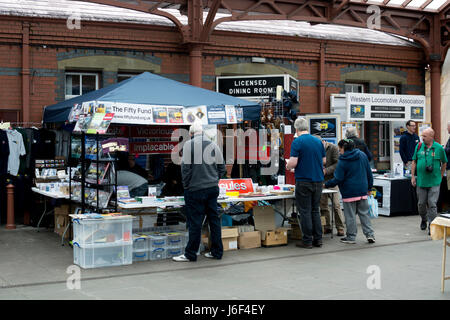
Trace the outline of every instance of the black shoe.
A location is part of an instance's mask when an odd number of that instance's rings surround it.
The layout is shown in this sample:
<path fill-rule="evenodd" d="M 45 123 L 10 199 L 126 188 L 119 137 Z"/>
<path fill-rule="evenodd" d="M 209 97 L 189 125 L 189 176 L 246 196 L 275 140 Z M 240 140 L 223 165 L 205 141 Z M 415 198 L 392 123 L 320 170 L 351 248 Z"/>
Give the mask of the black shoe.
<path fill-rule="evenodd" d="M 304 241 L 302 241 L 298 243 L 297 242 L 296 246 L 301 248 L 312 249 L 313 245 L 312 247 L 312 244 L 306 244 L 302 242 Z"/>
<path fill-rule="evenodd" d="M 323 233 L 325 234 L 329 234 L 332 233 L 332 229 L 326 228 L 325 228 Z"/>
<path fill-rule="evenodd" d="M 427 225 L 426 221 L 422 221 L 420 225 L 421 230 L 426 230 L 427 226 Z"/>
<path fill-rule="evenodd" d="M 322 245 L 322 241 L 316 241 L 318 242 L 313 242 L 313 246 L 316 247 L 320 247 L 318 248 L 322 247 L 323 243 Z"/>

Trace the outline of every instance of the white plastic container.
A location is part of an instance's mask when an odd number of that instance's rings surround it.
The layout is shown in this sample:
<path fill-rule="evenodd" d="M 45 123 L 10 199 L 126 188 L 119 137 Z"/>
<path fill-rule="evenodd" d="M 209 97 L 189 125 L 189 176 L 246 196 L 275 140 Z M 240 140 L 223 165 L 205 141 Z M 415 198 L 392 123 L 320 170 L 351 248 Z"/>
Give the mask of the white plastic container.
<path fill-rule="evenodd" d="M 164 248 L 153 248 L 155 249 L 150 249 L 149 254 L 149 260 L 159 260 L 166 259 L 167 255 L 166 249 Z"/>
<path fill-rule="evenodd" d="M 132 256 L 133 250 L 132 243 L 121 245 L 110 245 L 106 244 L 102 245 L 86 245 L 84 246 L 74 241 L 73 245 L 74 259 L 74 263 L 85 269 L 94 268 L 127 265 L 132 263 Z"/>
<path fill-rule="evenodd" d="M 168 248 L 167 251 L 167 258 L 170 259 L 170 258 L 184 254 L 184 248 L 180 247 L 176 248 Z"/>
<path fill-rule="evenodd" d="M 100 244 L 110 244 L 121 245 L 125 242 L 132 242 L 132 217 L 129 218 L 117 219 L 73 219 L 73 242 L 77 243 L 82 247 Z"/>

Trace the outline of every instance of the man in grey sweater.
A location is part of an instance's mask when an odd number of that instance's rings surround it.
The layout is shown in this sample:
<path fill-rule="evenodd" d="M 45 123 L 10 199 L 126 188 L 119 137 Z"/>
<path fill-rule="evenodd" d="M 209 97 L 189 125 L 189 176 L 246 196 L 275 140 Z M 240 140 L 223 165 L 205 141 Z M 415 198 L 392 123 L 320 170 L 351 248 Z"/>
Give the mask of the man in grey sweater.
<path fill-rule="evenodd" d="M 205 257 L 210 258 L 221 259 L 223 254 L 223 248 L 221 236 L 221 221 L 217 209 L 218 205 L 217 200 L 219 193 L 219 189 L 218 185 L 219 179 L 223 177 L 226 171 L 222 153 L 216 144 L 207 139 L 204 135 L 202 130 L 202 126 L 199 122 L 195 122 L 190 128 L 191 140 L 187 141 L 183 148 L 183 154 L 181 166 L 182 176 L 182 181 L 184 189 L 185 210 L 189 232 L 189 240 L 185 249 L 185 254 L 173 258 L 174 261 L 184 262 L 187 261 L 196 261 L 201 239 L 201 230 L 205 215 L 207 216 L 211 234 L 211 248 L 210 252 L 206 253 Z"/>

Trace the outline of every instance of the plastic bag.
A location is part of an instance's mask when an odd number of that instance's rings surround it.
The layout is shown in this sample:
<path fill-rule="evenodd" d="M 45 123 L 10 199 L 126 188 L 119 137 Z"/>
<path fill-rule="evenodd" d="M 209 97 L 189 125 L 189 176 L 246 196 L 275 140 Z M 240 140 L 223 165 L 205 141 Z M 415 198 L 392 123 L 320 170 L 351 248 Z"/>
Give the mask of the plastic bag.
<path fill-rule="evenodd" d="M 369 195 L 371 196 L 368 196 L 369 210 L 369 217 L 373 219 L 378 217 L 378 202 L 374 196 L 373 195 Z"/>

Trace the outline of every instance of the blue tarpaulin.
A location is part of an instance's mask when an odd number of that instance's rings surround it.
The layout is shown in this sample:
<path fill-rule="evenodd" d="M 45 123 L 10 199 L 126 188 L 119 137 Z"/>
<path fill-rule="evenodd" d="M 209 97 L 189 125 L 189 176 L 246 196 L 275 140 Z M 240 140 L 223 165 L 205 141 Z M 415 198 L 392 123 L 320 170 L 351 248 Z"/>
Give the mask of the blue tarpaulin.
<path fill-rule="evenodd" d="M 49 106 L 45 107 L 44 111 L 43 122 L 46 123 L 63 122 L 68 120 L 71 109 L 76 104 L 80 104 L 84 102 L 95 101 L 122 103 L 129 103 L 168 106 L 172 106 L 177 105 L 186 107 L 201 106 L 201 105 L 212 106 L 230 105 L 243 107 L 243 114 L 244 120 L 259 120 L 261 107 L 258 103 L 237 98 L 220 93 L 186 84 L 147 72 L 141 74 L 120 82 L 98 90 Z"/>

